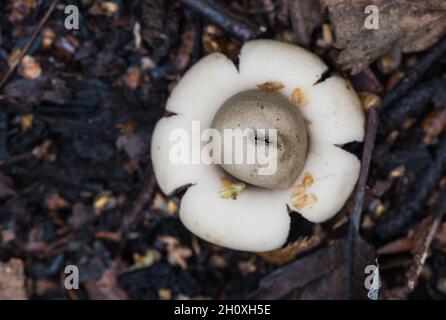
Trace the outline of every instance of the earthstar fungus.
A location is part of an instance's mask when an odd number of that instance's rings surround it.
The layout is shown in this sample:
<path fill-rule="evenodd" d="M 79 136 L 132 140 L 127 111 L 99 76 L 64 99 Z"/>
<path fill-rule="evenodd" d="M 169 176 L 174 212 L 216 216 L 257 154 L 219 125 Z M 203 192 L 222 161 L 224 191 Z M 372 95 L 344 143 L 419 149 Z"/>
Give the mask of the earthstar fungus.
<path fill-rule="evenodd" d="M 162 191 L 168 195 L 183 187 L 188 187 L 181 201 L 180 210 L 180 219 L 189 230 L 203 239 L 228 248 L 258 252 L 273 250 L 285 245 L 290 229 L 290 219 L 287 206 L 312 222 L 323 222 L 334 216 L 343 206 L 353 190 L 359 175 L 360 163 L 356 156 L 340 148 L 344 144 L 355 141 L 362 141 L 364 136 L 364 116 L 361 104 L 355 92 L 345 80 L 338 76 L 332 76 L 319 82 L 327 67 L 320 58 L 308 51 L 297 46 L 272 40 L 255 40 L 246 43 L 241 50 L 239 69 L 226 57 L 219 53 L 208 55 L 195 64 L 183 77 L 172 92 L 165 109 L 175 115 L 160 119 L 156 126 L 152 137 L 151 152 L 155 175 Z M 201 152 L 202 148 L 209 145 L 209 140 L 203 142 L 202 132 L 210 127 L 222 133 L 225 129 L 253 129 L 255 133 L 248 142 L 269 150 L 277 150 L 277 170 L 271 175 L 257 175 L 259 165 L 180 162 L 174 164 L 170 158 L 173 149 L 182 146 L 193 155 Z M 188 134 L 191 140 L 201 141 L 198 148 L 188 141 L 172 138 L 171 132 L 179 129 Z M 256 133 L 263 127 L 277 130 L 277 137 L 272 145 L 269 136 Z M 200 131 L 193 130 L 193 122 L 200 122 Z M 227 144 L 223 138 L 220 150 L 225 150 Z"/>

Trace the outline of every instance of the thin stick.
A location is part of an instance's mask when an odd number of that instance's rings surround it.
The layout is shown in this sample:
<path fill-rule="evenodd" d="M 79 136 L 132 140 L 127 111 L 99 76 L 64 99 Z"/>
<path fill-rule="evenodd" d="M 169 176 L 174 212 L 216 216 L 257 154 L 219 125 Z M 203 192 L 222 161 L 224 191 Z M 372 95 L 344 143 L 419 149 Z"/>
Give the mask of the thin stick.
<path fill-rule="evenodd" d="M 359 232 L 366 187 L 373 151 L 374 151 L 376 134 L 379 121 L 378 114 L 378 106 L 371 106 L 367 111 L 367 124 L 365 140 L 362 155 L 361 169 L 354 199 L 354 206 L 352 214 L 350 218 L 347 251 L 349 259 L 348 264 L 348 274 L 347 299 L 350 299 L 352 295 L 352 286 L 353 288 L 352 278 L 354 263 L 354 246 L 359 236 Z"/>
<path fill-rule="evenodd" d="M 354 253 L 354 248 L 356 241 L 360 236 L 359 231 L 365 195 L 365 189 L 373 151 L 375 144 L 377 129 L 379 123 L 378 110 L 372 106 L 368 111 L 368 122 L 364 148 L 362 158 L 362 166 L 354 200 L 354 208 L 350 220 L 347 250 L 348 263 L 347 286 L 346 295 L 348 300 L 352 297 L 353 281 L 353 269 L 355 256 Z M 379 113 L 391 106 L 408 92 L 424 75 L 430 68 L 434 62 L 443 56 L 446 52 L 446 35 L 432 50 L 423 56 L 417 66 L 413 67 L 399 85 L 385 95 L 383 102 L 379 108 Z"/>
<path fill-rule="evenodd" d="M 21 62 L 23 58 L 29 50 L 37 36 L 40 32 L 48 20 L 55 8 L 57 4 L 58 0 L 53 0 L 53 1 L 45 14 L 40 21 L 38 25 L 24 47 L 21 51 L 19 57 L 10 67 L 7 72 L 1 80 L 0 83 L 0 89 L 3 87 L 10 77 L 14 72 L 17 67 Z"/>
<path fill-rule="evenodd" d="M 352 224 L 352 228 L 355 233 L 359 234 L 361 215 L 363 205 L 367 180 L 371 162 L 372 156 L 375 146 L 375 141 L 376 133 L 379 121 L 378 116 L 378 106 L 371 106 L 367 111 L 367 126 L 365 140 L 363 149 L 361 165 L 362 165 L 355 196 L 354 200 L 354 204 L 353 213 L 351 217 Z"/>
<path fill-rule="evenodd" d="M 146 206 L 152 199 L 155 192 L 156 182 L 153 176 L 147 180 L 142 189 L 140 193 L 132 206 L 129 213 L 125 216 L 122 223 L 124 231 L 128 231 L 128 230 L 133 224 L 137 222 L 140 214 Z"/>
<path fill-rule="evenodd" d="M 390 92 L 386 95 L 380 108 L 380 112 L 383 112 L 389 108 L 398 100 L 406 94 L 424 75 L 428 71 L 435 61 L 436 61 L 446 54 L 446 36 L 444 36 L 437 45 L 426 54 L 422 58 L 418 64 L 410 70 L 401 82 Z"/>
<path fill-rule="evenodd" d="M 243 41 L 246 41 L 254 38 L 267 29 L 263 26 L 260 26 L 240 15 L 230 10 L 226 7 L 212 0 L 181 0 L 181 2 L 192 10 L 197 12 L 201 15 L 210 20 L 210 21 L 234 36 Z"/>
<path fill-rule="evenodd" d="M 446 168 L 446 133 L 439 138 L 439 142 L 436 148 L 434 161 L 426 168 L 420 172 L 418 182 L 410 186 L 408 192 L 403 199 L 401 205 L 394 207 L 390 213 L 383 216 L 378 220 L 375 226 L 375 232 L 378 237 L 383 240 L 390 240 L 407 232 L 412 222 L 423 214 L 423 209 L 428 198 L 435 189 L 437 184 Z"/>
<path fill-rule="evenodd" d="M 415 263 L 409 270 L 407 274 L 408 278 L 407 284 L 407 288 L 411 293 L 415 288 L 416 286 L 423 267 L 428 256 L 430 248 L 435 236 L 439 229 L 443 218 L 445 214 L 446 210 L 446 190 L 443 189 L 438 201 L 434 207 L 433 210 L 434 217 L 432 223 L 428 232 L 423 240 L 423 243 L 418 253 L 414 256 Z"/>

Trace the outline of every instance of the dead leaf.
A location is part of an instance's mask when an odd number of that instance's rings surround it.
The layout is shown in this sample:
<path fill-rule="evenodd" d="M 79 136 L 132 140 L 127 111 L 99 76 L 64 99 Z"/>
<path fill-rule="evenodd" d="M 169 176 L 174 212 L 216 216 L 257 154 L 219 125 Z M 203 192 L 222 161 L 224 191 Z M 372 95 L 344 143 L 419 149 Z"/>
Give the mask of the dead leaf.
<path fill-rule="evenodd" d="M 108 269 L 104 271 L 101 277 L 97 280 L 88 281 L 85 285 L 85 288 L 90 298 L 94 300 L 128 300 L 128 296 L 126 292 L 121 289 L 117 284 L 117 277 L 125 270 L 125 266 L 119 261 L 113 261 L 111 265 Z"/>
<path fill-rule="evenodd" d="M 4 263 L 0 262 L 0 300 L 27 300 L 27 295 L 25 289 L 25 284 L 24 265 L 22 260 L 13 258 L 8 262 Z"/>
<path fill-rule="evenodd" d="M 348 261 L 347 256 L 347 239 L 337 240 L 337 241 L 322 249 L 308 256 L 304 257 L 276 270 L 261 281 L 258 289 L 251 294 L 250 298 L 255 299 L 282 299 L 286 298 L 293 299 L 342 299 L 346 297 Z M 364 272 L 365 266 L 373 264 L 376 256 L 375 252 L 363 239 L 358 239 L 354 249 L 355 255 L 352 282 L 352 298 L 357 299 L 363 299 L 367 297 L 367 291 L 364 285 L 364 281 L 367 274 Z"/>
<path fill-rule="evenodd" d="M 420 0 L 408 1 L 386 0 L 376 0 L 372 2 L 379 8 L 379 29 L 365 29 L 364 22 L 367 16 L 364 12 L 365 7 L 371 3 L 366 0 L 320 0 L 321 6 L 328 9 L 329 15 L 336 37 L 335 47 L 343 49 L 337 60 L 345 69 L 350 69 L 353 74 L 358 73 L 378 58 L 392 50 L 397 50 L 403 52 L 415 52 L 427 49 L 438 41 L 440 37 L 446 33 L 446 0 Z"/>
<path fill-rule="evenodd" d="M 299 254 L 309 250 L 318 246 L 321 242 L 321 234 L 314 234 L 313 236 L 300 239 L 290 244 L 283 248 L 267 252 L 260 253 L 259 255 L 264 259 L 270 263 L 277 265 L 283 265 L 288 263 L 294 260 Z"/>

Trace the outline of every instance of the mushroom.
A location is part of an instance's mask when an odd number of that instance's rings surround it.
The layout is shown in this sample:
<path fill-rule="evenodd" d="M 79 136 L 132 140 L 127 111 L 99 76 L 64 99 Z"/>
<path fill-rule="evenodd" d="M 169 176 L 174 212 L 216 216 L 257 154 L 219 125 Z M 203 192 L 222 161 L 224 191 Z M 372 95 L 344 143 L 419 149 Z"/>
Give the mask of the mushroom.
<path fill-rule="evenodd" d="M 162 191 L 169 196 L 181 188 L 187 187 L 180 206 L 180 220 L 191 232 L 212 243 L 237 250 L 260 252 L 278 249 L 286 243 L 290 229 L 290 219 L 287 206 L 311 222 L 318 223 L 330 219 L 341 209 L 353 190 L 359 175 L 360 163 L 356 156 L 340 148 L 346 143 L 364 140 L 364 115 L 359 98 L 349 84 L 338 75 L 321 80 L 328 68 L 319 57 L 297 46 L 272 40 L 255 40 L 246 43 L 241 50 L 239 69 L 224 55 L 216 53 L 204 57 L 187 72 L 173 90 L 167 102 L 166 110 L 174 114 L 159 120 L 152 135 L 151 152 L 155 176 Z M 248 137 L 247 144 L 255 144 L 258 148 L 277 152 L 277 169 L 270 175 L 258 175 L 259 163 L 249 164 L 219 163 L 228 146 L 225 139 L 217 146 L 208 131 L 221 133 L 226 129 L 236 129 L 239 124 L 241 129 L 254 129 L 254 136 Z M 277 130 L 277 138 L 272 142 L 268 135 L 256 133 L 260 127 Z M 196 161 L 211 148 L 211 161 Z"/>
<path fill-rule="evenodd" d="M 253 185 L 268 188 L 287 188 L 294 182 L 304 166 L 307 152 L 307 133 L 303 118 L 299 110 L 290 101 L 280 93 L 260 90 L 249 90 L 238 93 L 226 100 L 217 112 L 213 120 L 211 127 L 216 129 L 220 133 L 221 139 L 220 149 L 217 153 L 220 157 L 215 160 L 221 163 L 222 168 L 234 177 Z M 247 159 L 249 150 L 258 150 L 259 144 L 263 142 L 266 154 L 273 146 L 271 139 L 268 135 L 270 129 L 276 129 L 275 149 L 277 162 L 274 170 L 271 174 L 260 174 L 262 165 L 257 160 L 250 164 L 243 160 L 238 164 L 233 161 L 229 163 L 223 161 L 222 156 L 230 146 L 231 158 L 235 160 L 238 156 L 230 141 L 226 142 L 224 131 L 229 129 L 245 131 L 251 129 L 247 134 L 246 144 L 245 148 L 240 148 L 242 160 Z"/>

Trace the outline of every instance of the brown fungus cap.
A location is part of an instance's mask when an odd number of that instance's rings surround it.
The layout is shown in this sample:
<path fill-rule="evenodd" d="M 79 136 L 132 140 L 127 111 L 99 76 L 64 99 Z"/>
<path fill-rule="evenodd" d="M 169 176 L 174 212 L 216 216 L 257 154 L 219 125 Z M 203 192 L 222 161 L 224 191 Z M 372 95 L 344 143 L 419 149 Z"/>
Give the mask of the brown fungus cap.
<path fill-rule="evenodd" d="M 307 153 L 307 134 L 304 120 L 298 108 L 277 91 L 249 90 L 238 93 L 225 101 L 214 117 L 211 127 L 219 131 L 222 138 L 221 152 L 217 153 L 223 169 L 236 178 L 253 185 L 273 189 L 281 189 L 289 187 L 296 179 L 304 166 Z M 239 132 L 244 138 L 242 148 L 236 148 L 232 133 Z M 264 154 L 270 163 L 260 162 L 259 153 Z M 249 162 L 248 157 L 249 150 L 256 151 L 253 155 L 253 161 Z M 230 153 L 231 164 L 224 161 L 228 153 Z M 268 166 L 272 170 L 259 170 Z M 235 164 L 237 158 L 243 161 Z"/>

